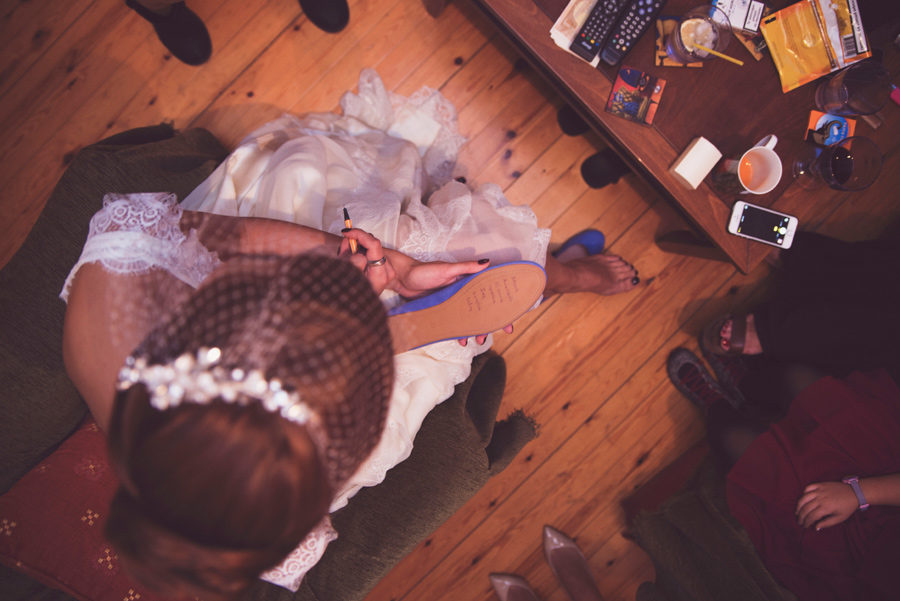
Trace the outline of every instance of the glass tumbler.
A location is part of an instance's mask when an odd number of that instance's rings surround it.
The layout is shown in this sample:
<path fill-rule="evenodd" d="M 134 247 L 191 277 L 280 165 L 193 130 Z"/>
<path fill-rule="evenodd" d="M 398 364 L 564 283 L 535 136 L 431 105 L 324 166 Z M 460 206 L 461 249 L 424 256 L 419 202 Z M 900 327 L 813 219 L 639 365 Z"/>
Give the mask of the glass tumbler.
<path fill-rule="evenodd" d="M 839 71 L 818 85 L 815 97 L 817 108 L 824 112 L 837 115 L 867 115 L 875 113 L 885 106 L 890 94 L 890 75 L 881 64 L 869 59 L 856 63 Z"/>
<path fill-rule="evenodd" d="M 799 157 L 795 160 L 793 168 L 795 177 L 800 178 L 805 187 L 813 187 L 816 182 L 823 182 L 833 189 L 848 191 L 857 191 L 865 189 L 876 180 L 882 168 L 883 156 L 877 145 L 867 137 L 854 136 L 845 139 L 833 145 L 823 148 L 808 143 Z"/>
<path fill-rule="evenodd" d="M 666 50 L 668 55 L 674 60 L 683 63 L 702 61 L 714 57 L 710 53 L 697 46 L 698 44 L 721 53 L 726 48 L 731 36 L 731 28 L 728 17 L 722 10 L 710 5 L 706 5 L 692 9 L 680 17 L 675 27 L 667 38 Z"/>

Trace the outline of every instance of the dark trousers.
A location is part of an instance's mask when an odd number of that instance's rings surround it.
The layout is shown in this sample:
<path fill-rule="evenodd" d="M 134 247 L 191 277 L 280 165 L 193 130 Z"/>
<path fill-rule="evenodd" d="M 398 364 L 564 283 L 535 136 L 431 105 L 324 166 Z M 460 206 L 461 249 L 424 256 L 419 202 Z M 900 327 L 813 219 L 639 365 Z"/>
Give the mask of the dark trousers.
<path fill-rule="evenodd" d="M 886 368 L 897 381 L 900 367 L 900 237 L 893 233 L 877 240 L 860 242 L 845 242 L 812 233 L 799 233 L 792 248 L 783 253 L 783 264 L 777 275 L 773 298 L 753 310 L 757 332 L 763 349 L 763 355 L 742 357 L 748 369 L 739 386 L 747 402 L 740 411 L 725 403 L 716 403 L 709 411 L 707 423 L 710 445 L 728 468 L 736 461 L 748 442 L 785 414 L 793 399 L 805 386 L 826 375 L 841 377 L 855 370 Z"/>
<path fill-rule="evenodd" d="M 848 243 L 812 233 L 799 233 L 793 248 L 783 253 L 783 266 L 778 275 L 774 298 L 754 311 L 759 338 L 766 355 L 780 361 L 801 363 L 839 370 L 894 366 L 900 363 L 897 343 L 900 336 L 900 236 L 894 235 L 871 241 Z"/>

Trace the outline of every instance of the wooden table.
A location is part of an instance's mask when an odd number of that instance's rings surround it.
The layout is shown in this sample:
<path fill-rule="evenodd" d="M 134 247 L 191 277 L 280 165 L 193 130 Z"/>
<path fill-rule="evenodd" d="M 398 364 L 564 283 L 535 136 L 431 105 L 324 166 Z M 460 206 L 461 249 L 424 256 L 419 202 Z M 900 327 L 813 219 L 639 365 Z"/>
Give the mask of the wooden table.
<path fill-rule="evenodd" d="M 655 28 L 648 30 L 621 63 L 668 80 L 653 125 L 644 127 L 603 111 L 619 66 L 596 68 L 553 44 L 548 31 L 566 5 L 567 0 L 473 0 L 509 37 L 529 61 L 637 172 L 641 173 L 688 216 L 691 221 L 743 272 L 750 272 L 773 248 L 728 234 L 726 227 L 735 195 L 720 195 L 705 182 L 696 190 L 687 189 L 667 171 L 678 156 L 696 136 L 705 136 L 727 156 L 736 156 L 768 134 L 774 133 L 780 139 L 775 149 L 782 158 L 784 175 L 779 185 L 769 194 L 741 196 L 746 200 L 799 217 L 801 229 L 815 230 L 842 204 L 862 195 L 897 200 L 900 183 L 900 163 L 896 159 L 900 134 L 900 108 L 890 103 L 879 114 L 884 123 L 876 129 L 859 119 L 856 134 L 872 138 L 885 155 L 885 165 L 877 181 L 863 192 L 840 192 L 824 186 L 814 190 L 805 189 L 792 179 L 792 162 L 801 147 L 809 113 L 814 107 L 816 81 L 784 94 L 770 56 L 757 61 L 733 38 L 726 52 L 744 61 L 743 68 L 722 60 L 707 61 L 702 68 L 656 67 L 653 63 Z M 871 46 L 883 52 L 883 61 L 895 80 L 900 70 L 900 50 L 891 42 L 900 31 L 900 8 L 882 0 L 858 0 Z M 698 4 L 700 0 L 669 0 L 661 14 L 675 16 Z M 791 3 L 786 0 L 773 0 L 768 4 L 778 8 Z"/>

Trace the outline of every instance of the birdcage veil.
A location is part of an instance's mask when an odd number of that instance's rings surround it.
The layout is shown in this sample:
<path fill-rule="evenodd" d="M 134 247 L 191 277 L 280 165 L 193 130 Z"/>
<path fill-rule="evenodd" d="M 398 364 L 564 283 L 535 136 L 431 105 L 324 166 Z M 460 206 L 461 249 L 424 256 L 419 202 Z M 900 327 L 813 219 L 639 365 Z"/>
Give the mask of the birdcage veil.
<path fill-rule="evenodd" d="M 166 410 L 184 403 L 231 402 L 241 404 L 258 403 L 292 421 L 311 425 L 331 482 L 335 486 L 346 480 L 377 443 L 384 421 L 393 378 L 393 355 L 384 310 L 365 278 L 347 261 L 315 255 L 288 257 L 266 256 L 232 256 L 186 299 L 170 311 L 136 348 L 120 372 L 118 387 L 121 391 L 138 382 L 146 386 L 155 409 Z"/>

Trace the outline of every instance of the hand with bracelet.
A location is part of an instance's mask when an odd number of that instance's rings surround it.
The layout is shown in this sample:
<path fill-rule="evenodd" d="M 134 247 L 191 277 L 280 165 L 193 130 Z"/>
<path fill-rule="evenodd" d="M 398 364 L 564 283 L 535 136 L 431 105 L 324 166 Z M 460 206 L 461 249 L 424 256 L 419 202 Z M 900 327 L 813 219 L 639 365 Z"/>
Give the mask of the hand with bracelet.
<path fill-rule="evenodd" d="M 900 473 L 883 476 L 861 478 L 851 475 L 838 482 L 823 482 L 810 484 L 805 489 L 797 504 L 796 513 L 800 526 L 806 528 L 814 526 L 816 530 L 836 525 L 845 521 L 858 509 L 864 511 L 871 505 L 900 505 Z"/>

